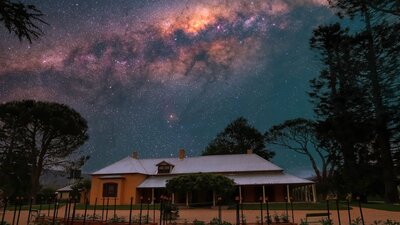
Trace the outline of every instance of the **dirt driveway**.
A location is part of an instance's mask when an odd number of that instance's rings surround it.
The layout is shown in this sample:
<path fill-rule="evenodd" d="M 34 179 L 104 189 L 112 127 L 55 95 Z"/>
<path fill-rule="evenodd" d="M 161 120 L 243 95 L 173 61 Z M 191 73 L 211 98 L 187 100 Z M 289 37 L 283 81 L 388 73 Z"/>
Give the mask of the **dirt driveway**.
<path fill-rule="evenodd" d="M 191 222 L 196 219 L 208 222 L 213 218 L 218 217 L 218 209 L 182 209 L 179 212 L 180 216 L 179 221 L 182 222 L 186 221 Z M 400 221 L 400 212 L 382 211 L 383 210 L 368 209 L 364 208 L 363 213 L 366 225 L 371 225 L 375 221 L 379 220 L 384 221 L 388 219 L 393 220 Z M 256 216 L 260 216 L 260 211 L 256 210 L 245 210 L 244 213 L 247 223 L 256 223 Z M 234 224 L 236 219 L 236 210 L 222 210 L 222 219 Z M 299 223 L 301 219 L 305 218 L 306 213 L 311 213 L 324 212 L 326 211 L 306 211 L 298 210 L 294 212 L 295 223 Z M 340 212 L 341 224 L 348 225 L 348 215 L 346 210 L 341 210 Z M 27 219 L 28 211 L 21 211 L 19 224 L 27 224 Z M 117 210 L 117 216 L 128 218 L 129 216 L 129 210 Z M 331 211 L 331 218 L 335 224 L 339 224 L 338 219 L 337 211 Z M 7 222 L 12 223 L 13 216 L 13 212 L 9 211 L 6 214 L 5 218 Z M 360 216 L 359 210 L 353 209 L 351 213 L 352 220 Z M 270 211 L 271 217 L 275 214 L 281 215 L 286 211 Z M 156 222 L 159 221 L 159 212 L 155 211 Z M 82 210 L 77 210 L 76 214 L 82 215 L 85 212 Z M 63 211 L 62 207 L 59 211 L 59 216 L 63 216 L 64 209 Z M 139 210 L 134 210 L 132 215 L 139 215 Z M 110 209 L 108 218 L 112 217 L 113 212 Z M 153 215 L 153 211 L 151 211 L 149 216 L 152 221 Z M 148 213 L 144 210 L 143 214 L 144 216 Z M 314 218 L 311 220 L 319 220 L 319 218 Z M 88 214 L 92 214 L 92 211 L 88 211 Z M 101 212 L 97 212 L 96 214 L 101 214 Z M 288 216 L 291 216 L 290 211 Z M 265 210 L 264 215 L 265 217 Z"/>

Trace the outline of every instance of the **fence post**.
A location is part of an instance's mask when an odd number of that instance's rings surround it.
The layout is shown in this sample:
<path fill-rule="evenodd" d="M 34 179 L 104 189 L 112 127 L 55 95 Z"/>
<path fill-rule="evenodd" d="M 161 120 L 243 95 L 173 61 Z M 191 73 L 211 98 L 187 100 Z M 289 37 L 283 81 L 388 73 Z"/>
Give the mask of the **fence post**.
<path fill-rule="evenodd" d="M 29 208 L 27 221 L 27 225 L 29 224 L 30 220 L 32 207 L 33 197 L 31 199 L 30 197 Z"/>
<path fill-rule="evenodd" d="M 71 209 L 71 207 L 73 203 L 73 199 L 70 195 L 69 199 L 69 203 L 67 213 L 67 223 L 66 224 L 68 225 L 70 217 Z"/>
<path fill-rule="evenodd" d="M 113 217 L 114 219 L 117 218 L 116 209 L 116 196 L 114 199 L 114 206 L 113 213 L 114 213 Z"/>
<path fill-rule="evenodd" d="M 108 217 L 109 203 L 109 198 L 107 198 L 106 205 L 106 216 L 105 221 L 107 222 L 108 221 Z"/>
<path fill-rule="evenodd" d="M 349 221 L 349 225 L 351 225 L 351 219 L 350 206 L 351 194 L 347 194 L 346 199 L 347 205 L 348 217 Z"/>
<path fill-rule="evenodd" d="M 240 203 L 239 196 L 237 196 L 235 197 L 236 205 L 236 225 L 240 225 L 240 205 L 239 205 Z"/>
<path fill-rule="evenodd" d="M 263 214 L 263 201 L 266 200 L 262 197 L 259 198 L 260 202 L 260 214 L 261 222 L 260 220 L 261 224 L 262 225 L 263 225 L 263 219 L 264 221 Z"/>
<path fill-rule="evenodd" d="M 44 198 L 40 197 L 36 200 L 38 200 L 39 204 L 38 216 L 40 217 L 40 215 L 42 208 L 43 199 Z"/>
<path fill-rule="evenodd" d="M 14 210 L 12 224 L 13 225 L 15 224 L 15 220 L 17 209 L 17 203 L 19 199 L 19 197 L 17 196 L 14 201 Z"/>
<path fill-rule="evenodd" d="M 7 206 L 8 202 L 8 198 L 6 196 L 4 199 L 5 203 L 2 216 L 1 223 L 2 225 L 4 222 L 4 220 Z"/>
<path fill-rule="evenodd" d="M 139 221 L 139 225 L 143 224 L 142 223 L 142 210 L 143 200 L 143 196 L 140 196 L 140 208 Z"/>
<path fill-rule="evenodd" d="M 19 225 L 20 214 L 23 202 L 23 197 L 20 197 L 20 203 L 18 211 L 17 221 L 16 225 Z"/>
<path fill-rule="evenodd" d="M 288 198 L 289 197 L 285 196 L 285 207 L 286 217 L 289 218 L 288 213 Z"/>
<path fill-rule="evenodd" d="M 240 196 L 239 200 L 241 203 L 240 202 L 241 214 L 241 221 L 243 225 L 245 224 L 244 219 L 245 221 L 244 217 L 243 206 L 243 202 L 241 197 Z"/>
<path fill-rule="evenodd" d="M 150 223 L 149 222 L 149 212 L 151 199 L 150 198 L 146 199 L 148 200 L 147 205 L 147 209 L 146 224 Z"/>
<path fill-rule="evenodd" d="M 155 223 L 156 219 L 155 221 L 156 218 L 155 216 L 156 212 L 155 214 L 156 210 L 155 203 L 156 198 L 154 197 L 152 201 L 153 201 L 153 223 Z"/>
<path fill-rule="evenodd" d="M 292 214 L 292 222 L 294 225 L 294 219 L 295 221 L 294 214 L 293 204 L 294 198 L 293 197 L 290 197 L 291 212 Z"/>
<path fill-rule="evenodd" d="M 74 198 L 73 213 L 72 212 L 71 224 L 73 225 L 75 217 L 75 213 L 76 209 L 77 198 L 75 196 Z"/>
<path fill-rule="evenodd" d="M 329 200 L 329 196 L 327 196 L 326 201 L 327 208 L 328 220 L 330 220 L 330 211 Z"/>
<path fill-rule="evenodd" d="M 341 225 L 340 211 L 339 208 L 339 200 L 337 196 L 335 197 L 336 199 L 335 198 L 336 202 L 336 205 L 338 217 L 338 221 L 339 225 Z"/>
<path fill-rule="evenodd" d="M 270 225 L 270 221 L 271 223 L 270 219 L 269 206 L 269 201 L 268 197 L 264 198 L 266 199 L 266 203 L 267 215 L 267 225 Z"/>
<path fill-rule="evenodd" d="M 129 225 L 131 225 L 132 219 L 132 215 L 133 201 L 133 197 L 131 197 L 130 202 L 129 218 Z"/>
<path fill-rule="evenodd" d="M 48 216 L 47 214 L 48 218 L 50 215 L 50 211 L 52 198 L 50 197 L 49 196 L 48 203 L 48 214 L 47 212 Z"/>
<path fill-rule="evenodd" d="M 160 197 L 160 225 L 162 225 L 162 221 L 163 207 L 163 198 L 164 198 L 162 194 Z"/>
<path fill-rule="evenodd" d="M 93 212 L 93 216 L 92 221 L 95 221 L 96 213 L 95 215 L 96 211 L 97 203 L 97 198 L 96 196 L 95 201 Z"/>
<path fill-rule="evenodd" d="M 86 221 L 87 212 L 88 204 L 88 200 L 86 197 L 85 202 L 85 207 L 84 212 L 83 225 L 85 225 Z"/>
<path fill-rule="evenodd" d="M 359 206 L 360 213 L 362 222 L 363 225 L 365 225 L 363 214 L 362 210 L 361 201 L 360 197 L 358 195 L 357 198 Z"/>
<path fill-rule="evenodd" d="M 103 196 L 102 203 L 102 210 L 101 221 L 105 220 L 104 219 L 104 209 L 105 203 L 105 199 Z"/>
<path fill-rule="evenodd" d="M 52 224 L 54 225 L 55 223 L 56 216 L 57 202 L 57 195 L 55 195 L 54 200 L 54 204 L 53 215 Z"/>

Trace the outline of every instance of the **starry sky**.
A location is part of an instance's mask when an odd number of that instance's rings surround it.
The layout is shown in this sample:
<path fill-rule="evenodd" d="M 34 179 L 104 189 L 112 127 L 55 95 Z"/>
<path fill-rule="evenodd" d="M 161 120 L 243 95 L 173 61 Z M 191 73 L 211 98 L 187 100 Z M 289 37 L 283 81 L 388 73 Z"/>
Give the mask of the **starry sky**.
<path fill-rule="evenodd" d="M 199 155 L 209 142 L 231 121 L 240 116 L 247 118 L 252 125 L 264 132 L 272 125 L 297 117 L 313 117 L 312 109 L 307 96 L 308 80 L 318 75 L 320 64 L 317 57 L 309 48 L 308 43 L 312 29 L 321 24 L 329 23 L 334 17 L 324 0 L 161 0 L 157 1 L 131 0 L 96 1 L 92 0 L 47 0 L 43 1 L 22 1 L 35 4 L 45 15 L 44 20 L 50 25 L 41 25 L 45 35 L 31 44 L 23 42 L 0 27 L 0 102 L 25 99 L 31 99 L 60 102 L 72 106 L 88 120 L 90 139 L 82 148 L 91 158 L 83 170 L 90 172 L 131 154 L 134 149 L 139 152 L 140 158 L 177 156 L 178 148 L 184 148 L 189 156 Z M 277 149 L 273 162 L 295 174 L 302 175 L 309 173 L 309 165 L 305 159 L 286 150 Z"/>

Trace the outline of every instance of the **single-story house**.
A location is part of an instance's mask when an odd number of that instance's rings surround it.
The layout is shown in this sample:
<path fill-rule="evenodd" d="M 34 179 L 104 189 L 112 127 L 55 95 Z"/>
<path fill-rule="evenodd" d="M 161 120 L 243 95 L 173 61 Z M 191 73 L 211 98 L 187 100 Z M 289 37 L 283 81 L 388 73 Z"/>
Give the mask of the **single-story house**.
<path fill-rule="evenodd" d="M 215 155 L 192 157 L 186 157 L 184 149 L 180 149 L 177 158 L 139 159 L 136 153 L 97 171 L 91 174 L 92 178 L 90 197 L 90 204 L 101 204 L 106 200 L 113 204 L 130 204 L 131 198 L 137 203 L 144 201 L 158 202 L 161 195 L 166 195 L 167 193 L 165 188 L 167 180 L 182 175 L 201 173 L 211 173 L 225 176 L 233 180 L 238 189 L 234 195 L 240 197 L 240 201 L 244 203 L 251 202 L 259 202 L 261 197 L 263 201 L 278 202 L 290 201 L 291 198 L 295 201 L 315 202 L 316 191 L 314 182 L 294 176 L 284 172 L 282 168 L 264 159 L 248 150 L 247 154 Z M 171 195 L 172 200 L 175 204 L 186 205 L 199 203 L 200 204 L 209 203 L 215 205 L 215 194 L 207 192 L 202 192 L 181 194 L 175 193 Z"/>

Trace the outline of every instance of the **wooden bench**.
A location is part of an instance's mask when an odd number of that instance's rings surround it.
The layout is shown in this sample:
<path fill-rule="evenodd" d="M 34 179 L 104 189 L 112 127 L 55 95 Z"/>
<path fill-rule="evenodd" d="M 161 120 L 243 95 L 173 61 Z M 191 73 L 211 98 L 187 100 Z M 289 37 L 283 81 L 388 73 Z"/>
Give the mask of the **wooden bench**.
<path fill-rule="evenodd" d="M 312 221 L 308 221 L 308 218 L 312 218 L 317 217 L 321 218 L 322 217 L 326 217 L 330 216 L 330 213 L 307 213 L 306 216 L 306 222 L 309 223 L 319 223 L 320 221 L 321 220 Z"/>

